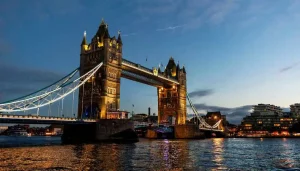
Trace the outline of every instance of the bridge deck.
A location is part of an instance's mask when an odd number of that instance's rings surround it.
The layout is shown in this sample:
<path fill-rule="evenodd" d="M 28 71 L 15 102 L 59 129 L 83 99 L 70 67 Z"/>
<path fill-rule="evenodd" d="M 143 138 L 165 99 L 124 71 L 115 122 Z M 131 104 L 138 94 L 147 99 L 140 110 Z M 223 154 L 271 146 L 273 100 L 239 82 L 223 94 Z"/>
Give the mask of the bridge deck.
<path fill-rule="evenodd" d="M 199 128 L 199 130 L 209 131 L 216 132 L 223 132 L 225 131 L 217 129 L 203 128 Z"/>
<path fill-rule="evenodd" d="M 69 118 L 55 117 L 37 116 L 16 115 L 10 115 L 0 114 L 0 123 L 6 123 L 25 124 L 89 124 L 94 123 L 97 121 L 93 119 L 83 119 Z"/>

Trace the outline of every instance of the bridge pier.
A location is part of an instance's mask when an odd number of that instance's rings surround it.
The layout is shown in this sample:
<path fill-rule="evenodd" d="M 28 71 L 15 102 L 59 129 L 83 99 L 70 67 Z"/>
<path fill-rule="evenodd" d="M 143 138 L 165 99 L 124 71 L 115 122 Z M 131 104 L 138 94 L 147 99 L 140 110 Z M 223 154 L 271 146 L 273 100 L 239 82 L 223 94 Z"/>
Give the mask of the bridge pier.
<path fill-rule="evenodd" d="M 175 125 L 174 130 L 175 138 L 182 139 L 193 139 L 204 138 L 204 136 L 203 132 L 202 132 L 198 129 L 197 125 Z"/>
<path fill-rule="evenodd" d="M 109 142 L 130 143 L 139 142 L 138 137 L 136 133 L 134 131 L 134 127 L 133 122 L 129 120 L 111 119 L 101 119 L 96 122 L 97 123 L 85 124 L 68 124 L 64 125 L 64 132 L 62 136 L 62 142 L 67 144 L 70 143 L 75 143 L 96 142 Z"/>

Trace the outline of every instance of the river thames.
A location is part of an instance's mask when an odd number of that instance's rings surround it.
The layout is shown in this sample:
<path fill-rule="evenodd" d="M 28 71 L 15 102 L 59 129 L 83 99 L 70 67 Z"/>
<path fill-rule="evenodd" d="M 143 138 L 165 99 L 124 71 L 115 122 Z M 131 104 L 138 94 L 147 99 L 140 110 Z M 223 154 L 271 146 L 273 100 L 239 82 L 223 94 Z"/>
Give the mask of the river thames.
<path fill-rule="evenodd" d="M 298 170 L 300 167 L 300 139 L 287 139 L 283 138 L 273 139 L 233 139 L 224 139 L 220 138 L 199 140 L 155 140 L 141 139 L 140 142 L 133 144 L 94 144 L 72 145 L 61 145 L 60 137 L 10 137 L 0 136 L 0 170 L 100 170 L 183 170 Z"/>

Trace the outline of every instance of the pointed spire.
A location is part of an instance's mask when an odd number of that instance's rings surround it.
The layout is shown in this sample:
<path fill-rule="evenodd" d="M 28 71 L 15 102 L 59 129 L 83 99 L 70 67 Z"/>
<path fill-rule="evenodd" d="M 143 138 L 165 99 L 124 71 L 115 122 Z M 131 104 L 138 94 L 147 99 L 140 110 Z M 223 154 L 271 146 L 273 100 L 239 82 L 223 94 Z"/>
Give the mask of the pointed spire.
<path fill-rule="evenodd" d="M 84 35 L 81 45 L 87 45 L 86 36 L 86 31 L 84 31 Z"/>
<path fill-rule="evenodd" d="M 103 18 L 102 19 L 100 26 L 102 25 L 106 25 L 106 24 Z"/>
<path fill-rule="evenodd" d="M 118 32 L 118 37 L 117 42 L 121 44 L 122 44 L 121 33 L 120 29 Z"/>
<path fill-rule="evenodd" d="M 186 72 L 184 65 L 183 64 L 183 69 L 182 67 L 183 73 L 187 73 Z"/>

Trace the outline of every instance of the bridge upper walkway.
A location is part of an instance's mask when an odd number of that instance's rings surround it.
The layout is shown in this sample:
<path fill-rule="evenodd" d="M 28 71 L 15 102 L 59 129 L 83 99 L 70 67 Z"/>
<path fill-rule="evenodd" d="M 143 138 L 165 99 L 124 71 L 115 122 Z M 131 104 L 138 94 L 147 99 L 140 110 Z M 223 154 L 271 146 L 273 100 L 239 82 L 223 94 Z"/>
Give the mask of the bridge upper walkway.
<path fill-rule="evenodd" d="M 169 77 L 168 77 L 161 73 L 157 72 L 156 73 L 154 69 L 150 69 L 141 65 L 130 61 L 123 58 L 122 61 L 122 70 L 123 68 L 122 74 L 131 79 L 131 77 L 136 77 L 133 79 L 139 79 L 139 81 L 143 81 L 154 86 L 160 86 L 165 83 L 170 84 L 179 84 L 179 83 L 176 79 Z"/>

